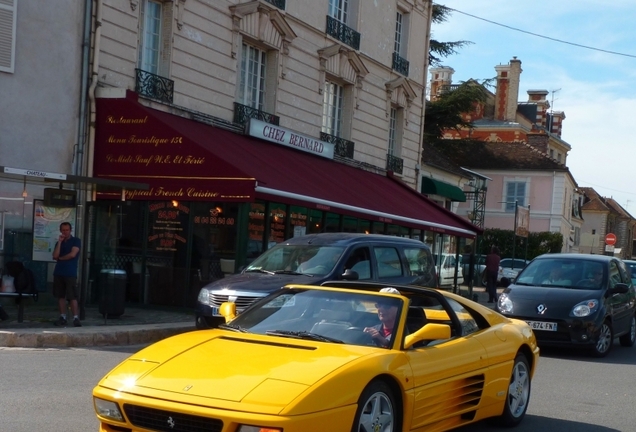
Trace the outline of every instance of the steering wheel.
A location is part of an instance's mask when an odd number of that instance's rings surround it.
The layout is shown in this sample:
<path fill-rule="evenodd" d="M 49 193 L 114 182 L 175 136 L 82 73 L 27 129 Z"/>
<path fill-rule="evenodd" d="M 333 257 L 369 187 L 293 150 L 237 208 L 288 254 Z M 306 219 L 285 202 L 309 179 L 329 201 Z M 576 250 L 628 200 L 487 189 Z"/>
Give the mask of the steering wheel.
<path fill-rule="evenodd" d="M 351 339 L 347 341 L 354 344 L 374 346 L 376 345 L 372 338 L 370 334 L 364 332 L 364 328 L 360 327 L 353 326 L 346 329 L 348 330 L 347 334 L 351 333 L 352 335 Z"/>

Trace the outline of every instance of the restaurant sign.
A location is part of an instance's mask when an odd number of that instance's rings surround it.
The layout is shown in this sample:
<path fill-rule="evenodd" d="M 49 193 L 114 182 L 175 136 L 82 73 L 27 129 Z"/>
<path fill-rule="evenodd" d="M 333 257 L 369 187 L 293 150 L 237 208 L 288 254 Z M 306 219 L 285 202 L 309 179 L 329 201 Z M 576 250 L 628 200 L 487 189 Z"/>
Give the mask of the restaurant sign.
<path fill-rule="evenodd" d="M 334 155 L 334 144 L 312 138 L 284 128 L 262 121 L 255 119 L 250 119 L 248 130 L 249 135 L 257 138 L 266 140 L 274 143 L 283 145 L 327 158 L 333 159 Z"/>

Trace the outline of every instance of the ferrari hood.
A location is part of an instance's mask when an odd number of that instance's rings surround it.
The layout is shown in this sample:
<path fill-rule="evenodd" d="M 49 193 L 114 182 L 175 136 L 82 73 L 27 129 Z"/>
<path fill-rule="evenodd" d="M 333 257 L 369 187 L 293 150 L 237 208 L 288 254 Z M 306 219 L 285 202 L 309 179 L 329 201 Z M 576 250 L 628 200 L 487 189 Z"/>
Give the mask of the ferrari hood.
<path fill-rule="evenodd" d="M 108 376 L 106 385 L 112 387 L 125 382 L 125 375 L 139 375 L 133 384 L 140 388 L 176 393 L 189 397 L 195 396 L 237 402 L 255 399 L 261 400 L 273 391 L 289 402 L 329 373 L 369 352 L 369 349 L 338 344 L 315 343 L 280 338 L 219 332 L 219 336 L 185 350 L 161 363 L 145 362 L 145 367 L 139 364 L 143 360 L 133 359 L 125 362 Z"/>

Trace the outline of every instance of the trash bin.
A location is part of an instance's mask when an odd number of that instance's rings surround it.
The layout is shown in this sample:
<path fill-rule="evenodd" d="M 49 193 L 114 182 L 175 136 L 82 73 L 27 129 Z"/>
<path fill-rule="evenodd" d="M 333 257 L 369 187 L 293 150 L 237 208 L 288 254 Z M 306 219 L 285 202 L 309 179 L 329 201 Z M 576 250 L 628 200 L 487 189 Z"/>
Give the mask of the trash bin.
<path fill-rule="evenodd" d="M 126 292 L 127 275 L 125 271 L 120 269 L 103 269 L 100 273 L 99 280 L 100 298 L 99 309 L 99 313 L 105 317 L 110 316 L 119 316 L 124 313 Z"/>

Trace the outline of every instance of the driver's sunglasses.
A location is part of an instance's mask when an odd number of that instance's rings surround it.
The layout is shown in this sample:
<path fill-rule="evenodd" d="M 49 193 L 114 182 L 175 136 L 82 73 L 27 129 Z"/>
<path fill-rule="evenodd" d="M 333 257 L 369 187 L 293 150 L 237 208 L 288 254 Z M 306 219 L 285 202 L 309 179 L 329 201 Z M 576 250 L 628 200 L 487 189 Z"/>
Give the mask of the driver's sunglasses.
<path fill-rule="evenodd" d="M 391 307 L 395 305 L 393 305 L 389 303 L 375 303 L 376 310 L 377 309 L 381 309 L 379 308 L 386 309 Z"/>

